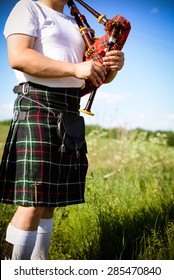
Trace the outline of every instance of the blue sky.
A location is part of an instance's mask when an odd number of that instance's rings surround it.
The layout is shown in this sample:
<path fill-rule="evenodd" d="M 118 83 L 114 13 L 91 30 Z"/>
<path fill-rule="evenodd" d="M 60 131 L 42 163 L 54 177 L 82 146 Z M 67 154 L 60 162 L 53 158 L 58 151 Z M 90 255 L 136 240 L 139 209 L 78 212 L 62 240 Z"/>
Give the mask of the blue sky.
<path fill-rule="evenodd" d="M 174 55 L 174 0 L 148 0 L 144 1 L 132 0 L 106 0 L 98 1 L 86 0 L 87 3 L 100 13 L 106 14 L 107 18 L 111 18 L 117 14 L 120 14 L 127 18 L 131 23 L 132 28 L 123 50 L 125 54 L 125 63 L 124 67 L 110 84 L 104 85 L 98 89 L 96 97 L 92 109 L 96 116 L 92 117 L 84 115 L 87 124 L 98 124 L 107 127 L 122 127 L 130 129 L 138 127 L 153 130 L 174 130 L 174 73 L 173 75 Z M 1 18 L 0 25 L 0 44 L 1 48 L 0 57 L 1 64 L 0 77 L 1 90 L 0 95 L 0 120 L 8 119 L 12 117 L 12 108 L 15 97 L 12 91 L 13 86 L 17 83 L 12 69 L 9 67 L 8 63 L 5 39 L 3 35 L 3 29 L 8 13 L 17 1 L 12 0 L 0 1 L 0 14 Z M 80 10 L 87 18 L 90 24 L 95 30 L 98 38 L 105 34 L 103 26 L 98 24 L 96 19 L 92 16 L 77 3 Z M 82 108 L 86 102 L 87 97 L 82 99 Z M 68 7 L 64 10 L 69 13 Z"/>

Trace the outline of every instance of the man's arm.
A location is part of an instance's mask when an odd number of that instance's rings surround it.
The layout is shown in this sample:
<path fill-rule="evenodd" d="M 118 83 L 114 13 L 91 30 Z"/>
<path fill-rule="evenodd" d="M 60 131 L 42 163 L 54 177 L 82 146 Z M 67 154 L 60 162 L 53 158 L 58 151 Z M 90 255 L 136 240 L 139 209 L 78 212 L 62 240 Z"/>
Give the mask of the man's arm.
<path fill-rule="evenodd" d="M 99 63 L 93 61 L 89 61 L 75 64 L 56 60 L 49 58 L 38 52 L 33 49 L 35 38 L 31 36 L 22 34 L 12 34 L 7 39 L 8 51 L 8 55 L 10 66 L 14 69 L 21 71 L 33 76 L 45 78 L 56 78 L 73 76 L 80 79 L 90 79 L 97 87 L 104 79 L 106 74 L 106 70 L 104 66 Z"/>

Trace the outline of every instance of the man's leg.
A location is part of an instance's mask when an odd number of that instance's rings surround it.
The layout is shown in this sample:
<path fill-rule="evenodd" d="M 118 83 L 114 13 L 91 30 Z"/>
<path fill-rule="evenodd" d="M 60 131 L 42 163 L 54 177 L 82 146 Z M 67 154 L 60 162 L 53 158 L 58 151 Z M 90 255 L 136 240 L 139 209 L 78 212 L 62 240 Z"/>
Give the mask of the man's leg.
<path fill-rule="evenodd" d="M 40 221 L 40 219 L 44 211 L 44 207 L 29 207 L 19 206 L 10 223 L 7 229 L 6 240 L 8 242 L 12 244 L 13 244 L 13 248 L 11 260 L 26 260 L 30 259 L 36 240 L 37 234 L 37 228 Z"/>
<path fill-rule="evenodd" d="M 52 233 L 53 225 L 53 214 L 54 208 L 45 208 L 44 210 L 38 226 L 37 232 L 37 236 L 35 244 L 31 257 L 32 260 L 46 260 L 48 259 L 48 255 L 50 244 L 51 237 Z"/>

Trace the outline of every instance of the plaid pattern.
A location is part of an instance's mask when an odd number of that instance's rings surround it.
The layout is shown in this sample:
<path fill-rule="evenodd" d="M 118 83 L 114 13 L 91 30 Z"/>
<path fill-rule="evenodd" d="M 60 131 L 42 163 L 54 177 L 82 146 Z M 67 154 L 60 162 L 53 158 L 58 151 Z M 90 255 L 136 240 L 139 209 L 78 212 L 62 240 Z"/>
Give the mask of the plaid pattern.
<path fill-rule="evenodd" d="M 59 150 L 61 143 L 56 131 L 57 117 L 55 113 L 66 110 L 71 111 L 78 111 L 80 99 L 80 90 L 67 90 L 66 93 L 50 92 L 46 90 L 31 87 L 30 93 L 25 96 L 33 99 L 35 102 L 31 101 L 19 94 L 14 105 L 14 116 L 7 139 L 1 164 L 0 173 L 0 198 L 2 203 L 6 203 L 29 206 L 45 206 L 49 207 L 64 206 L 72 204 L 83 203 L 84 201 L 85 180 L 88 164 L 86 154 L 86 146 L 81 151 L 78 159 L 75 152 L 65 152 L 61 153 Z M 25 112 L 25 119 L 18 118 L 18 111 Z"/>
<path fill-rule="evenodd" d="M 89 47 L 85 54 L 85 60 L 94 60 L 94 61 L 102 63 L 102 60 L 105 55 L 105 53 L 104 49 L 109 46 L 109 39 L 112 32 L 112 31 L 114 25 L 119 32 L 117 36 L 117 40 L 111 48 L 111 50 L 121 50 L 123 47 L 126 41 L 130 31 L 131 27 L 130 22 L 122 16 L 118 15 L 113 18 L 107 21 L 106 26 L 105 24 L 105 29 L 107 32 L 105 35 L 95 41 L 93 45 Z M 87 94 L 93 91 L 94 87 L 91 81 L 88 79 L 86 82 L 85 86 L 82 90 L 82 96 Z"/>
<path fill-rule="evenodd" d="M 9 244 L 6 240 L 3 244 L 3 248 L 1 254 L 1 259 L 6 260 L 11 260 L 12 253 L 14 245 L 10 243 Z"/>

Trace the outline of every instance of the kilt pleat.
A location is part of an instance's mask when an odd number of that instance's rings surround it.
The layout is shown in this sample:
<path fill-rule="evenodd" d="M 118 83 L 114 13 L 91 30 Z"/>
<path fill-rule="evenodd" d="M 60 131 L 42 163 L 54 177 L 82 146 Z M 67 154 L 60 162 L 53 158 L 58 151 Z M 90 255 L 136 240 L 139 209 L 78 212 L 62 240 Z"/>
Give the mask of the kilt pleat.
<path fill-rule="evenodd" d="M 18 205 L 31 206 L 44 206 L 49 207 L 64 206 L 72 204 L 84 203 L 85 181 L 88 165 L 86 154 L 86 146 L 81 149 L 79 157 L 77 157 L 75 151 L 60 152 L 61 141 L 57 134 L 57 115 L 52 112 L 60 112 L 63 107 L 69 110 L 73 110 L 79 106 L 80 98 L 77 94 L 72 93 L 65 94 L 53 93 L 35 88 L 31 88 L 30 93 L 25 97 L 20 95 L 16 98 L 14 106 L 14 118 L 11 124 L 8 136 L 6 142 L 0 168 L 0 198 L 2 203 L 6 203 Z M 25 112 L 25 118 L 19 119 L 19 112 Z"/>

